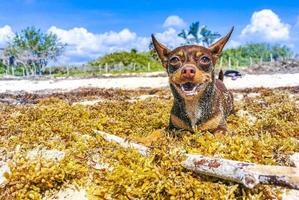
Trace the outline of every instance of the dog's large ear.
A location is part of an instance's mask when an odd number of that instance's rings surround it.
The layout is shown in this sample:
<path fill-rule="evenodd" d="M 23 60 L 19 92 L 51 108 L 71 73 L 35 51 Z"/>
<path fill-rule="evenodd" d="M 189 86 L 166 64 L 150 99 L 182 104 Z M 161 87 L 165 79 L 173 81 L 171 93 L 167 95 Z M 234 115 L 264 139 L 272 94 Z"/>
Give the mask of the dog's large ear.
<path fill-rule="evenodd" d="M 209 47 L 210 51 L 212 52 L 213 56 L 216 60 L 218 59 L 225 45 L 229 39 L 234 29 L 234 27 L 232 27 L 228 34 L 223 37 Z"/>
<path fill-rule="evenodd" d="M 156 38 L 155 38 L 153 34 L 151 35 L 153 44 L 156 51 L 162 63 L 163 67 L 166 67 L 167 61 L 167 57 L 170 51 L 169 49 L 162 44 L 158 42 Z"/>

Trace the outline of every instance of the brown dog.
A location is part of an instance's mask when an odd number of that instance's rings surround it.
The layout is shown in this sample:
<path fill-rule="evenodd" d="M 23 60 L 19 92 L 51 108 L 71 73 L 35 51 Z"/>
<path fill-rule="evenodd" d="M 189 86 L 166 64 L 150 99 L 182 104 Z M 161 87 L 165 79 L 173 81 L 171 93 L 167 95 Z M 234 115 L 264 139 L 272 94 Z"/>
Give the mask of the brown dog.
<path fill-rule="evenodd" d="M 170 87 L 174 97 L 174 102 L 171 113 L 169 128 L 183 129 L 192 131 L 199 130 L 205 130 L 214 131 L 218 130 L 225 131 L 227 130 L 226 119 L 233 109 L 233 96 L 226 88 L 223 82 L 223 72 L 221 71 L 217 80 L 215 78 L 214 67 L 225 45 L 229 39 L 233 31 L 233 27 L 228 34 L 212 45 L 207 48 L 196 45 L 191 45 L 181 46 L 173 50 L 170 50 L 156 40 L 156 38 L 152 35 L 153 44 L 163 65 L 166 69 L 169 76 Z"/>

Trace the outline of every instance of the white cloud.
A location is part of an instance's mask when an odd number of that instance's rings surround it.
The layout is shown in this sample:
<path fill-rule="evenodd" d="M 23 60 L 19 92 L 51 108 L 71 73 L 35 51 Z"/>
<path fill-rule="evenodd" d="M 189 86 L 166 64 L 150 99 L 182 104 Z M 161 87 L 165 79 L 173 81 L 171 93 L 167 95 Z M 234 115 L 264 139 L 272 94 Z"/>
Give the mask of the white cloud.
<path fill-rule="evenodd" d="M 231 41 L 230 39 L 225 47 L 228 48 L 235 48 L 241 45 L 242 43 L 239 41 L 231 39 Z"/>
<path fill-rule="evenodd" d="M 10 26 L 6 25 L 2 27 L 0 27 L 0 47 L 5 47 L 10 40 L 11 42 L 11 40 L 14 35 L 14 34 Z"/>
<path fill-rule="evenodd" d="M 168 27 L 176 27 L 181 28 L 185 26 L 186 26 L 186 24 L 183 19 L 178 16 L 174 15 L 167 17 L 163 24 L 163 27 L 167 28 Z"/>
<path fill-rule="evenodd" d="M 130 30 L 126 28 L 118 32 L 112 31 L 100 33 L 93 33 L 82 27 L 76 27 L 69 29 L 64 29 L 53 26 L 46 31 L 49 33 L 53 33 L 57 35 L 60 41 L 67 44 L 66 50 L 62 56 L 54 63 L 58 65 L 73 64 L 80 64 L 97 58 L 105 54 L 118 51 L 128 51 L 134 48 L 140 51 L 147 51 L 151 40 L 150 35 L 144 36 L 140 36 Z M 181 45 L 185 40 L 180 37 L 178 37 L 178 33 L 176 29 L 172 27 L 169 27 L 163 31 L 159 33 L 155 33 L 155 35 L 160 42 L 171 48 Z M 0 27 L 0 47 L 5 47 L 15 34 L 13 32 L 11 26 L 5 25 L 7 26 Z"/>
<path fill-rule="evenodd" d="M 160 42 L 166 45 L 170 48 L 173 48 L 181 45 L 184 41 L 184 39 L 178 36 L 178 32 L 173 28 L 168 28 L 168 29 L 161 33 L 159 33 L 155 34 L 155 35 L 159 42 Z"/>
<path fill-rule="evenodd" d="M 129 50 L 133 48 L 137 49 L 139 51 L 143 51 L 148 50 L 149 38 L 144 37 L 140 37 L 134 32 L 132 32 L 128 29 L 124 29 L 119 32 L 112 31 L 103 33 L 90 33 L 87 29 L 83 28 L 74 28 L 67 30 L 59 28 L 53 26 L 47 31 L 53 33 L 57 35 L 61 42 L 68 44 L 64 57 L 63 62 L 73 62 L 75 59 L 75 62 L 85 62 L 91 59 L 94 59 L 106 53 L 112 53 L 110 52 Z"/>
<path fill-rule="evenodd" d="M 67 44 L 66 50 L 62 56 L 54 63 L 58 65 L 73 64 L 81 64 L 97 58 L 105 54 L 118 51 L 128 51 L 134 48 L 140 51 L 147 51 L 151 40 L 150 35 L 145 36 L 141 36 L 132 31 L 127 28 L 125 28 L 118 32 L 114 31 L 99 33 L 93 33 L 82 27 L 76 27 L 69 29 L 63 29 L 52 25 L 47 31 L 49 33 L 53 33 L 57 35 L 60 41 Z M 178 27 L 184 25 L 185 22 L 177 16 L 170 16 L 165 21 L 164 26 L 168 28 L 159 33 L 155 33 L 155 35 L 160 42 L 171 48 L 181 45 L 185 40 L 178 36 L 178 33 L 174 26 Z M 5 47 L 14 35 L 14 34 L 10 26 L 7 25 L 0 28 L 0 47 Z"/>
<path fill-rule="evenodd" d="M 57 64 L 70 64 L 68 63 L 76 64 L 83 63 L 96 58 L 105 54 L 117 51 L 127 51 L 133 48 L 137 49 L 139 51 L 147 51 L 150 41 L 150 37 L 145 37 L 139 36 L 135 33 L 126 28 L 117 33 L 113 31 L 101 33 L 93 33 L 84 28 L 74 28 L 67 30 L 59 28 L 53 26 L 48 29 L 48 32 L 51 32 L 57 35 L 61 42 L 66 43 L 67 47 L 65 52 L 63 56 L 57 61 Z M 178 32 L 173 28 L 169 28 L 163 32 L 154 34 L 159 41 L 171 48 L 181 45 L 184 41 L 183 39 L 177 36 Z"/>
<path fill-rule="evenodd" d="M 269 9 L 263 9 L 263 10 L 255 12 L 253 14 L 251 18 L 251 23 L 246 26 L 242 31 L 241 34 L 241 38 L 246 39 L 251 39 L 262 40 L 270 42 L 282 41 L 286 41 L 289 39 L 290 35 L 290 25 L 282 22 L 278 15 L 271 10 Z"/>

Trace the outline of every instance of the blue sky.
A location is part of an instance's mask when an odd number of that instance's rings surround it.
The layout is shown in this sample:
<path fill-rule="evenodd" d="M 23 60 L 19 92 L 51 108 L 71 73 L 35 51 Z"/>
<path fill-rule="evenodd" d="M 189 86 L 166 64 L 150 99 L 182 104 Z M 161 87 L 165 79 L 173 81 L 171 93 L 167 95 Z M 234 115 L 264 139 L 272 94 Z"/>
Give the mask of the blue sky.
<path fill-rule="evenodd" d="M 187 27 L 190 23 L 198 20 L 201 24 L 205 24 L 211 29 L 224 35 L 234 24 L 235 31 L 229 46 L 235 46 L 250 42 L 265 42 L 286 44 L 292 48 L 294 52 L 299 52 L 299 1 L 256 0 L 246 1 L 199 1 L 188 0 L 182 1 L 175 0 L 153 1 L 147 0 L 131 1 L 125 0 L 119 1 L 71 0 L 14 0 L 6 1 L 2 0 L 0 6 L 0 45 L 4 46 L 14 32 L 19 31 L 23 28 L 33 25 L 40 28 L 44 31 L 50 31 L 56 33 L 63 41 L 69 44 L 65 55 L 60 59 L 61 63 L 78 63 L 93 59 L 106 53 L 134 48 L 141 50 L 146 50 L 151 32 L 155 33 L 159 39 L 167 45 L 173 47 L 180 44 L 181 40 L 177 37 L 177 33 L 182 29 Z"/>

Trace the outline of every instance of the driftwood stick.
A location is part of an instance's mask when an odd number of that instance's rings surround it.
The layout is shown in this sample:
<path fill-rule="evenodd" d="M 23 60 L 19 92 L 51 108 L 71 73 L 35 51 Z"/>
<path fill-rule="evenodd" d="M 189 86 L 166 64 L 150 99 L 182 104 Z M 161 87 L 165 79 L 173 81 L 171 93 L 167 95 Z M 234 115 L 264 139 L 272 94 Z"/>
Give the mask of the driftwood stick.
<path fill-rule="evenodd" d="M 193 171 L 200 174 L 203 174 L 231 181 L 243 184 L 246 188 L 252 188 L 259 184 L 270 184 L 274 185 L 283 186 L 293 189 L 299 189 L 299 168 L 294 167 L 278 166 L 262 165 L 251 163 L 218 158 L 208 157 L 200 155 L 183 154 L 187 159 L 181 163 L 187 169 Z M 128 141 L 120 137 L 100 131 L 94 130 L 94 132 L 101 135 L 106 141 L 119 143 L 118 144 L 125 148 L 132 148 L 138 151 L 141 155 L 145 156 L 150 153 L 150 149 L 146 146 Z"/>
<path fill-rule="evenodd" d="M 202 155 L 194 155 L 186 154 L 187 159 L 181 164 L 186 168 L 190 170 L 198 173 L 216 177 L 240 183 L 249 188 L 252 188 L 258 184 L 271 184 L 275 185 L 284 186 L 294 189 L 299 189 L 299 168 L 292 167 L 280 166 L 261 165 L 257 164 L 217 158 L 201 156 Z"/>
<path fill-rule="evenodd" d="M 111 142 L 115 142 L 119 144 L 121 146 L 125 148 L 132 148 L 138 151 L 142 156 L 146 156 L 149 152 L 149 148 L 147 147 L 146 146 L 131 142 L 127 140 L 122 138 L 115 135 L 109 134 L 102 131 L 96 130 L 94 130 L 94 132 L 102 136 L 106 141 Z"/>

